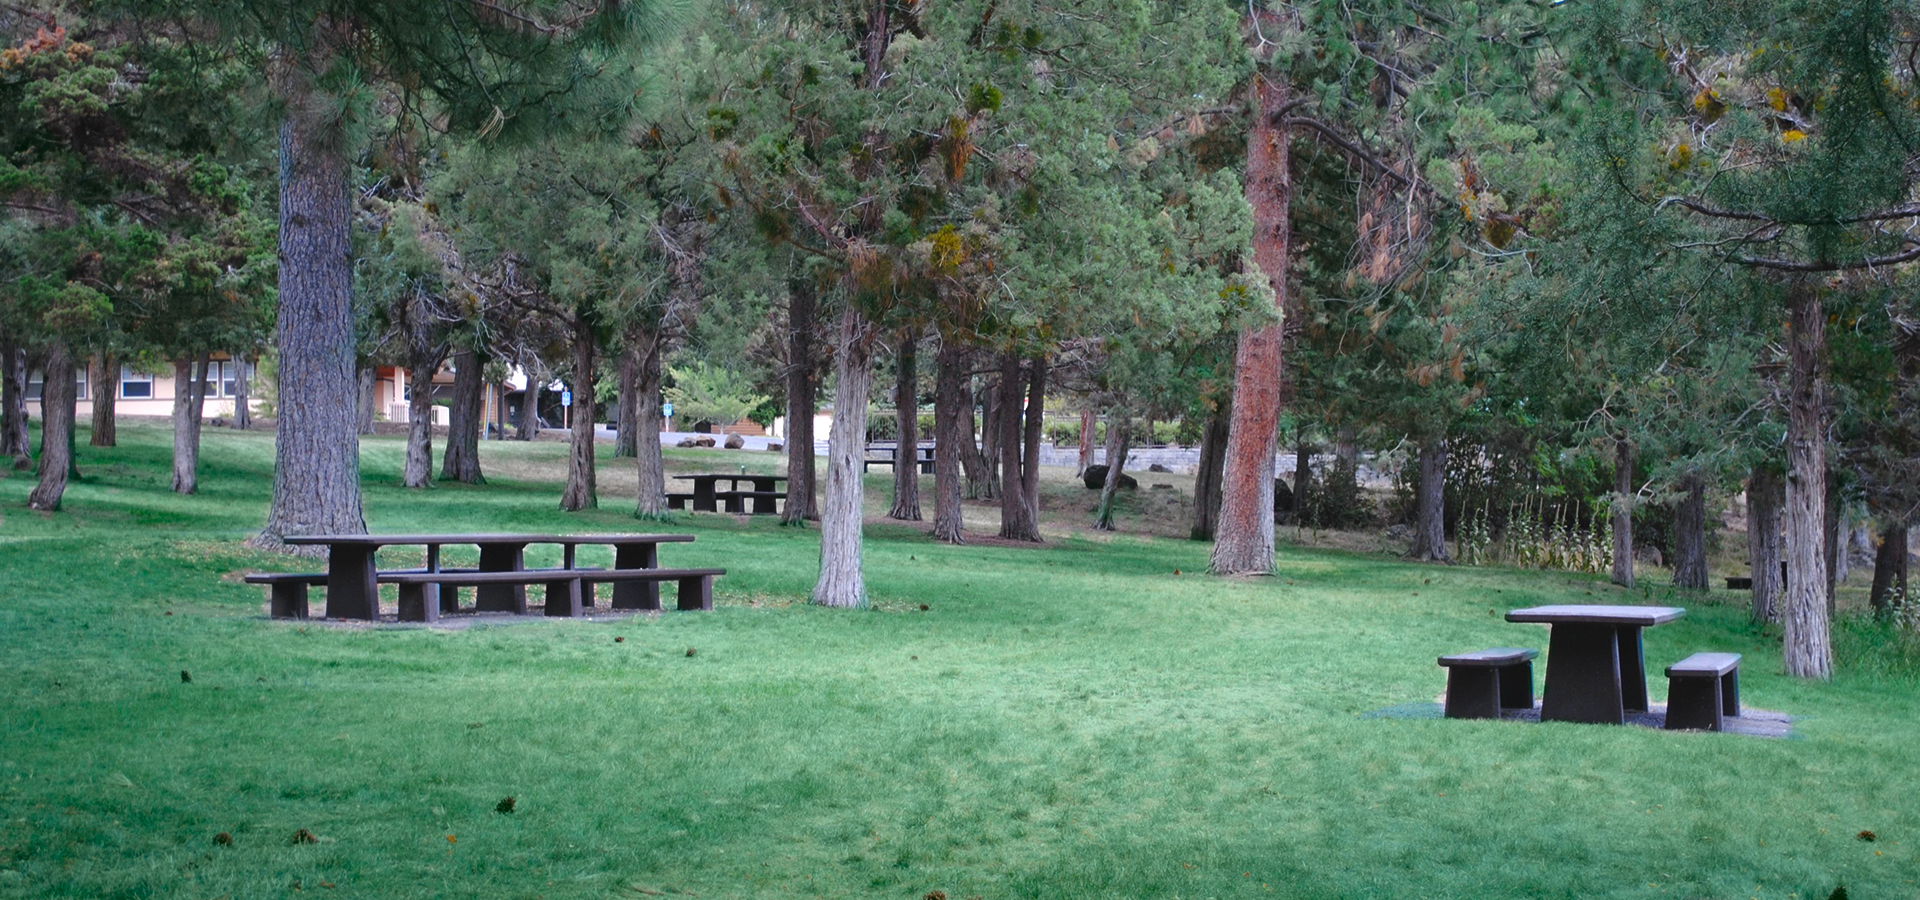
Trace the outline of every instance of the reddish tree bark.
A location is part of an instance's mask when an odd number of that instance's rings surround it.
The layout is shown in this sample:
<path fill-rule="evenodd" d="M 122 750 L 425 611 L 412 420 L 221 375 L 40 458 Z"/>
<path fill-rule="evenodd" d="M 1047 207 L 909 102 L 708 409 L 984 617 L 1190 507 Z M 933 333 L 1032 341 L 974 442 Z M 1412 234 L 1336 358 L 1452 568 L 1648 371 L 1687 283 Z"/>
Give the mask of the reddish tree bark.
<path fill-rule="evenodd" d="M 1095 433 L 1095 415 L 1091 408 L 1081 410 L 1076 478 L 1084 475 L 1088 467 L 1092 464 L 1093 448 Z"/>
<path fill-rule="evenodd" d="M 1239 336 L 1228 443 L 1222 477 L 1223 495 L 1210 567 L 1217 574 L 1271 574 L 1274 564 L 1273 487 L 1283 375 L 1282 326 L 1279 322 Z M 1277 313 L 1287 311 L 1292 186 L 1289 171 L 1288 134 L 1279 119 L 1289 97 L 1285 83 L 1256 72 L 1251 89 L 1255 112 L 1248 133 L 1245 192 L 1254 216 L 1253 257 L 1274 291 Z"/>

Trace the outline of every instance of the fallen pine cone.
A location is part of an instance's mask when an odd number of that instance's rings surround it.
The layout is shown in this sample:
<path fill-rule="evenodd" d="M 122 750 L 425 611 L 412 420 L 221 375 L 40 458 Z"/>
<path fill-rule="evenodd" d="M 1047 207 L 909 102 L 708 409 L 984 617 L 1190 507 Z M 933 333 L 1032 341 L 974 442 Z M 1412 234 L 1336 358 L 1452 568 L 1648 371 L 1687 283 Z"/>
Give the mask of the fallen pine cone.
<path fill-rule="evenodd" d="M 231 834 L 223 831 L 216 834 L 213 841 L 218 845 L 225 846 L 230 846 L 234 843 Z"/>
<path fill-rule="evenodd" d="M 689 647 L 686 652 L 686 657 L 692 657 L 696 655 L 695 648 Z"/>
<path fill-rule="evenodd" d="M 313 844 L 318 843 L 318 838 L 305 828 L 302 828 L 297 830 L 290 840 L 290 844 Z"/>
<path fill-rule="evenodd" d="M 181 670 L 180 675 L 182 683 L 192 683 L 192 678 L 189 671 L 185 670 Z"/>
<path fill-rule="evenodd" d="M 1877 840 L 1877 835 L 1873 832 L 1869 830 L 1862 830 L 1856 835 L 1857 839 L 1867 842 L 1873 842 Z"/>
<path fill-rule="evenodd" d="M 507 796 L 498 803 L 495 808 L 497 813 L 510 814 L 515 811 L 516 802 L 514 796 Z"/>

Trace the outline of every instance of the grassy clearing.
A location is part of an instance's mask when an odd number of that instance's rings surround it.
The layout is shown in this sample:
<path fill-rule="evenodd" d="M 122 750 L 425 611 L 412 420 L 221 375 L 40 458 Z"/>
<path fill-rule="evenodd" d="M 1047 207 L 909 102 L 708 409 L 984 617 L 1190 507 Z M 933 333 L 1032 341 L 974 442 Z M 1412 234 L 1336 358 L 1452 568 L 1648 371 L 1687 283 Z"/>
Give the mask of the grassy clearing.
<path fill-rule="evenodd" d="M 1077 538 L 1076 487 L 1050 486 L 1054 540 L 1042 550 L 934 546 L 907 526 L 873 526 L 866 552 L 876 611 L 827 611 L 800 604 L 814 573 L 818 534 L 709 514 L 678 522 L 699 541 L 663 549 L 663 562 L 727 565 L 716 612 L 596 623 L 539 621 L 458 631 L 356 630 L 265 621 L 260 592 L 232 574 L 302 564 L 245 551 L 238 542 L 262 520 L 270 485 L 270 436 L 209 431 L 200 496 L 168 494 L 166 431 L 135 424 L 114 451 L 82 450 L 83 481 L 57 516 L 24 511 L 27 477 L 0 479 L 0 645 L 9 675 L 0 685 L 0 897 L 918 897 L 938 889 L 950 898 L 1313 897 L 1823 897 L 1843 883 L 1855 898 L 1913 896 L 1920 876 L 1920 706 L 1900 642 L 1859 622 L 1841 629 L 1842 677 L 1828 685 L 1781 678 L 1776 637 L 1748 628 L 1739 606 L 1694 603 L 1687 619 L 1646 632 L 1654 665 L 1706 648 L 1746 652 L 1745 701 L 1801 717 L 1787 741 L 1582 726 L 1365 718 L 1367 711 L 1434 699 L 1444 679 L 1432 658 L 1449 651 L 1545 639 L 1496 615 L 1511 606 L 1620 597 L 1592 580 L 1509 570 L 1422 567 L 1362 554 L 1288 549 L 1278 578 L 1233 583 L 1202 577 L 1204 545 L 1135 536 Z M 603 475 L 605 510 L 571 515 L 556 511 L 564 444 L 484 444 L 491 485 L 408 492 L 398 488 L 399 441 L 365 443 L 369 523 L 375 530 L 631 530 L 630 496 Z M 670 467 L 775 466 L 778 456 L 675 451 Z"/>

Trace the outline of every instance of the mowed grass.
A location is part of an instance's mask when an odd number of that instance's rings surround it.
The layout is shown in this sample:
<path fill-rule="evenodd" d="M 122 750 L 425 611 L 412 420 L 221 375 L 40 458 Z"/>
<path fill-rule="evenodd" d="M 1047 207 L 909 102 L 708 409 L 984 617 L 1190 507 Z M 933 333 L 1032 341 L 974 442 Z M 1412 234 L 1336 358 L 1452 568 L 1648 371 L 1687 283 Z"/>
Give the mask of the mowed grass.
<path fill-rule="evenodd" d="M 1797 717 L 1789 741 L 1618 728 L 1366 716 L 1371 711 L 1432 701 L 1444 683 L 1435 655 L 1495 645 L 1545 646 L 1545 630 L 1505 623 L 1498 613 L 1525 604 L 1640 599 L 1584 578 L 1504 570 L 1417 566 L 1382 557 L 1286 550 L 1278 578 L 1231 582 L 1204 576 L 1207 546 L 1175 539 L 1058 537 L 1042 549 L 934 545 L 908 527 L 870 527 L 865 560 L 876 609 L 835 612 L 803 604 L 817 565 L 817 533 L 703 514 L 673 524 L 699 541 L 662 549 L 665 564 L 725 565 L 715 613 L 442 630 L 358 629 L 270 621 L 241 571 L 305 569 L 312 561 L 248 552 L 240 543 L 263 519 L 270 488 L 271 436 L 208 429 L 199 496 L 167 493 L 167 431 L 135 423 L 115 450 L 82 449 L 85 476 L 55 516 L 25 511 L 26 474 L 0 481 L 0 897 L 603 897 L 1102 898 L 1307 897 L 1824 897 L 1844 883 L 1853 898 L 1914 897 L 1920 873 L 1920 717 L 1912 677 L 1873 628 L 1842 629 L 1844 671 L 1830 684 L 1782 678 L 1776 637 L 1746 626 L 1740 607 L 1680 599 L 1690 615 L 1645 635 L 1658 698 L 1658 666 L 1701 648 L 1744 652 L 1743 699 Z M 401 490 L 398 439 L 363 445 L 372 530 L 636 530 L 630 495 L 605 488 L 599 512 L 557 512 L 564 444 L 485 443 L 492 484 Z M 778 465 L 776 454 L 672 453 L 677 469 Z"/>

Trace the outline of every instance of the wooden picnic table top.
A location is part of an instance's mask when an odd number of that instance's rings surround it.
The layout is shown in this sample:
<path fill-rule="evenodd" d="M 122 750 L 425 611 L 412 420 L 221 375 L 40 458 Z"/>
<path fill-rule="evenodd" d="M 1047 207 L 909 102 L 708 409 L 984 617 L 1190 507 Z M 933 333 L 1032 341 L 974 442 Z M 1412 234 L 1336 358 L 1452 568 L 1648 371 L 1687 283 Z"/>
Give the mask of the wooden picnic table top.
<path fill-rule="evenodd" d="M 466 534 L 323 534 L 290 536 L 283 538 L 284 543 L 296 545 L 378 546 L 399 545 L 490 544 L 526 544 L 533 543 L 570 545 L 575 544 L 636 545 L 695 541 L 694 535 L 674 534 L 642 534 L 620 533 L 565 535 L 522 533 L 470 533 Z"/>
<path fill-rule="evenodd" d="M 1673 621 L 1683 616 L 1685 612 L 1684 608 L 1617 605 L 1550 605 L 1512 610 L 1506 614 L 1506 621 L 1520 623 L 1578 623 L 1651 626 Z"/>
<path fill-rule="evenodd" d="M 776 481 L 784 481 L 789 480 L 789 476 L 751 473 L 742 474 L 738 473 L 705 473 L 701 474 L 687 474 L 670 476 L 675 480 L 732 479 L 738 480 L 749 479 L 768 479 Z"/>

